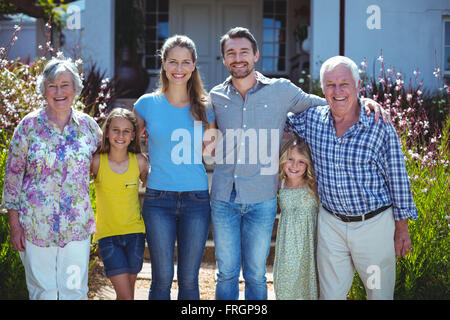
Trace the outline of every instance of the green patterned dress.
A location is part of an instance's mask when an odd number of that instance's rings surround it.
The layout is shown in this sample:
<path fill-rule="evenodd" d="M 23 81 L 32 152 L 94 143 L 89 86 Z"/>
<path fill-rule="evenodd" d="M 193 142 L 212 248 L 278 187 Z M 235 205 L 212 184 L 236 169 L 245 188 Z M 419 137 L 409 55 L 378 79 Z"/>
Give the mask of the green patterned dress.
<path fill-rule="evenodd" d="M 277 231 L 273 277 L 275 293 L 277 300 L 318 299 L 318 287 L 315 249 L 316 251 L 316 227 L 318 208 L 318 203 L 314 195 L 309 188 L 288 189 L 284 189 L 284 181 L 283 179 L 279 193 L 279 204 L 281 209 L 281 213 Z"/>

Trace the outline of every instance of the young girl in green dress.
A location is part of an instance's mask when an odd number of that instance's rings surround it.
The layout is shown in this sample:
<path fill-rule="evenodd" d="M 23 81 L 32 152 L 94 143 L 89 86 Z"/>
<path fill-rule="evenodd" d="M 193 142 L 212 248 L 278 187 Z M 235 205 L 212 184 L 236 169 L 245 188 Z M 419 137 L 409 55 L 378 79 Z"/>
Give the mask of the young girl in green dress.
<path fill-rule="evenodd" d="M 277 299 L 291 300 L 302 299 L 318 299 L 318 288 L 315 253 L 316 243 L 316 223 L 319 204 L 314 170 L 308 146 L 302 139 L 295 137 L 290 139 L 282 146 L 279 164 L 280 169 L 279 182 L 279 203 L 281 211 L 277 232 L 274 267 L 274 288 Z"/>

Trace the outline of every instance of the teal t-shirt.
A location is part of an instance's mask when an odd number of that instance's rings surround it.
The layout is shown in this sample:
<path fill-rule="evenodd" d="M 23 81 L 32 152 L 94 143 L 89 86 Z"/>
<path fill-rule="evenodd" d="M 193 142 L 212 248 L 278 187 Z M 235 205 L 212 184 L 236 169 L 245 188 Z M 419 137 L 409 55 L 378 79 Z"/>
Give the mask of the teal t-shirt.
<path fill-rule="evenodd" d="M 208 181 L 206 171 L 202 162 L 202 143 L 204 131 L 204 124 L 200 121 L 195 121 L 190 113 L 190 106 L 180 108 L 172 106 L 163 94 L 152 93 L 141 96 L 134 105 L 136 111 L 146 124 L 146 129 L 149 135 L 148 144 L 150 163 L 150 168 L 147 180 L 147 187 L 152 189 L 168 191 L 185 191 L 208 190 Z M 207 119 L 210 123 L 215 119 L 211 108 L 207 108 Z"/>

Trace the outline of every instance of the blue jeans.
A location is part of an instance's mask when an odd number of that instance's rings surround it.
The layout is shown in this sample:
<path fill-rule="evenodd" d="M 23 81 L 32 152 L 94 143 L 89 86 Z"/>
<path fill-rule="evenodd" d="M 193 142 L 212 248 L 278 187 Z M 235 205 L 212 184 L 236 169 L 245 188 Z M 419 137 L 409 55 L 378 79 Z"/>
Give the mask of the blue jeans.
<path fill-rule="evenodd" d="M 208 190 L 200 191 L 178 192 L 154 190 L 147 188 L 142 212 L 146 230 L 146 236 L 149 249 L 152 268 L 152 280 L 149 295 L 149 300 L 170 300 L 170 294 L 174 273 L 174 249 L 176 240 L 178 249 L 177 254 L 178 265 L 177 272 L 179 290 L 177 299 L 184 300 L 199 300 L 198 275 L 209 230 L 210 222 L 210 207 Z"/>
<path fill-rule="evenodd" d="M 233 189 L 229 202 L 212 200 L 211 204 L 216 260 L 218 268 L 218 274 L 216 288 L 216 300 L 237 300 L 239 296 L 239 273 L 242 265 L 245 282 L 245 300 L 267 300 L 266 263 L 270 248 L 272 231 L 277 209 L 277 202 L 275 198 L 256 204 L 240 204 L 234 203 L 236 193 Z"/>

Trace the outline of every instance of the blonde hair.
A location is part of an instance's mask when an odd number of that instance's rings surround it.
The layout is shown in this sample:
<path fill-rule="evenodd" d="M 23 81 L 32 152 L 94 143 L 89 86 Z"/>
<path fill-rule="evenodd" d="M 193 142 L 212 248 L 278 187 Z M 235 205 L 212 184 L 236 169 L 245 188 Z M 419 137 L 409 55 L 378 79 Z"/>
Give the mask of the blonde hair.
<path fill-rule="evenodd" d="M 109 138 L 107 138 L 107 133 L 111 124 L 112 120 L 118 118 L 123 118 L 128 120 L 131 122 L 135 136 L 128 146 L 127 151 L 131 152 L 136 154 L 141 153 L 141 149 L 140 138 L 138 135 L 138 124 L 137 119 L 134 113 L 126 109 L 122 108 L 114 108 L 109 114 L 104 123 L 102 127 L 103 133 L 102 141 L 100 146 L 96 152 L 97 153 L 109 153 L 110 149 L 110 145 Z"/>
<path fill-rule="evenodd" d="M 208 95 L 204 88 L 197 66 L 195 68 L 190 78 L 187 83 L 187 90 L 190 96 L 191 114 L 195 121 L 196 120 L 201 121 L 207 124 L 208 123 L 206 115 L 206 106 L 208 102 Z M 166 40 L 159 52 L 161 60 L 165 60 L 170 50 L 176 47 L 187 48 L 191 53 L 193 63 L 197 62 L 197 51 L 194 42 L 189 37 L 182 35 L 174 35 Z M 159 86 L 156 90 L 156 92 L 161 94 L 166 92 L 168 90 L 169 82 L 162 63 L 160 71 L 160 81 Z"/>
<path fill-rule="evenodd" d="M 280 153 L 279 168 L 279 180 L 281 181 L 287 177 L 283 169 L 284 165 L 288 160 L 290 150 L 296 149 L 303 157 L 307 166 L 305 173 L 303 177 L 306 183 L 306 185 L 315 196 L 319 200 L 318 194 L 314 168 L 311 156 L 309 147 L 304 140 L 298 137 L 293 137 L 288 140 L 282 145 Z"/>

